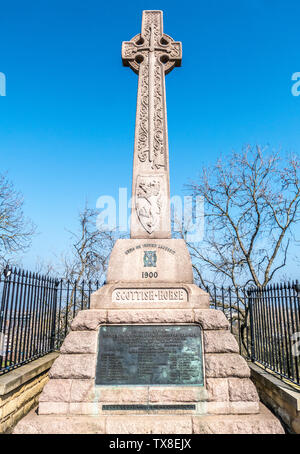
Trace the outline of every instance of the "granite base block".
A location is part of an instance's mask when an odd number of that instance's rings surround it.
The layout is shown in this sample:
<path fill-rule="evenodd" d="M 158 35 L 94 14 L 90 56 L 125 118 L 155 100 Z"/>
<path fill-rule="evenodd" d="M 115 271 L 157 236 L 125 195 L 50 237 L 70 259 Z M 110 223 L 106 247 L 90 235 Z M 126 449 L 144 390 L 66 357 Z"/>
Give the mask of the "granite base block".
<path fill-rule="evenodd" d="M 35 411 L 31 411 L 27 416 L 20 421 L 14 430 L 13 434 L 193 434 L 284 434 L 284 431 L 278 419 L 264 406 L 260 404 L 260 412 L 255 415 L 215 415 L 197 416 L 185 415 L 177 416 L 173 414 L 167 415 L 146 415 L 106 416 L 106 415 L 95 417 L 91 416 L 61 415 L 44 415 L 38 416 Z"/>

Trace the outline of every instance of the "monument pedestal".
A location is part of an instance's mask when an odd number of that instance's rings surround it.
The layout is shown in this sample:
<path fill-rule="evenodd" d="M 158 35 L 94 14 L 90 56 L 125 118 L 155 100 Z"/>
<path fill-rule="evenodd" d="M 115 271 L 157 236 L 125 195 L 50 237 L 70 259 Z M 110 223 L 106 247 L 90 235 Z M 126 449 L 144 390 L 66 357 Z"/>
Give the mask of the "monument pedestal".
<path fill-rule="evenodd" d="M 91 296 L 91 309 L 80 311 L 72 322 L 71 329 L 61 348 L 61 354 L 54 363 L 49 373 L 49 379 L 39 399 L 38 414 L 32 413 L 24 418 L 16 427 L 14 433 L 251 433 L 284 433 L 280 423 L 272 414 L 259 404 L 258 394 L 250 378 L 250 370 L 246 362 L 239 354 L 238 344 L 229 329 L 229 323 L 222 311 L 209 309 L 209 295 L 194 285 L 191 260 L 184 241 L 167 239 L 161 240 L 130 239 L 117 241 L 110 258 L 106 284 Z"/>
<path fill-rule="evenodd" d="M 225 316 L 221 311 L 210 309 L 127 309 L 93 309 L 80 312 L 72 323 L 72 329 L 65 340 L 61 349 L 61 354 L 54 363 L 49 374 L 50 379 L 40 397 L 38 414 L 32 413 L 19 422 L 13 433 L 201 433 L 284 433 L 280 423 L 272 414 L 259 404 L 257 392 L 250 378 L 250 371 L 246 361 L 238 354 L 238 345 L 229 330 L 229 325 Z M 105 326 L 157 326 L 161 325 L 176 326 L 197 326 L 201 328 L 202 334 L 204 358 L 204 379 L 203 386 L 168 386 L 164 385 L 130 386 L 100 386 L 95 384 L 99 329 Z"/>
<path fill-rule="evenodd" d="M 127 239 L 125 240 L 117 240 L 111 254 L 108 269 L 106 283 L 103 287 L 91 295 L 91 309 L 103 308 L 116 309 L 178 309 L 209 308 L 209 295 L 194 284 L 191 260 L 185 241 L 180 239 Z"/>
<path fill-rule="evenodd" d="M 171 283 L 185 283 L 194 284 L 192 266 L 189 252 L 184 239 L 145 239 L 120 239 L 116 241 L 110 256 L 109 265 L 106 280 L 107 284 L 122 282 L 135 282 L 144 285 L 149 282 L 166 284 Z"/>

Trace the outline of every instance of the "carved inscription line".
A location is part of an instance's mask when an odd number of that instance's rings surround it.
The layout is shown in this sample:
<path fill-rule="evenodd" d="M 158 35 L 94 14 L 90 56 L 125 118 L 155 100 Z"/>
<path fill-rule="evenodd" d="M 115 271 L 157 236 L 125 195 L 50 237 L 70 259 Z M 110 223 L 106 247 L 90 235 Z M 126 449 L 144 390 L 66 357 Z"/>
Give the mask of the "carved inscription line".
<path fill-rule="evenodd" d="M 140 250 L 143 248 L 154 248 L 161 249 L 171 254 L 176 254 L 176 251 L 168 247 L 163 245 L 147 243 L 148 244 L 138 245 L 136 246 L 128 249 L 124 252 L 126 255 L 135 251 L 136 250 Z"/>
<path fill-rule="evenodd" d="M 106 411 L 129 410 L 142 410 L 146 411 L 161 410 L 194 410 L 196 409 L 196 405 L 192 404 L 181 404 L 175 405 L 177 404 L 170 405 L 166 404 L 166 405 L 136 404 L 127 404 L 120 405 L 116 404 L 114 405 L 102 405 L 102 410 Z"/>
<path fill-rule="evenodd" d="M 128 302 L 145 302 L 150 301 L 179 302 L 186 302 L 188 299 L 188 295 L 185 289 L 172 288 L 164 289 L 154 288 L 149 289 L 114 289 L 112 296 L 112 301 L 115 302 L 125 301 Z"/>
<path fill-rule="evenodd" d="M 142 331 L 140 334 L 134 333 L 135 334 L 129 333 L 114 334 L 108 333 L 103 333 L 103 338 L 113 339 L 124 340 L 128 343 L 133 344 L 141 338 L 145 338 L 145 335 Z M 162 334 L 162 333 L 155 331 L 155 325 L 152 333 L 147 333 L 147 338 L 152 340 L 160 337 L 164 341 L 180 340 L 181 341 L 186 339 L 186 334 L 177 334 L 170 332 L 171 333 L 166 332 Z M 193 333 L 188 336 L 193 338 L 198 338 L 200 334 L 193 334 Z"/>

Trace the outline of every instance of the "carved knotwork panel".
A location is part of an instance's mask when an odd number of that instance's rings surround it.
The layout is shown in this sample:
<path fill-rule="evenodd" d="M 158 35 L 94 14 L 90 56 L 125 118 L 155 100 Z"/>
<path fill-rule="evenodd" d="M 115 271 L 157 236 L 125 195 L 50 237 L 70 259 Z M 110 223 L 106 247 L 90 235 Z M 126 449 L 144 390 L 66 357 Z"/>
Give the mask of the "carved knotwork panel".
<path fill-rule="evenodd" d="M 154 71 L 154 126 L 153 149 L 152 164 L 152 168 L 159 169 L 160 167 L 165 168 L 166 164 L 166 126 L 165 124 L 166 120 L 165 103 L 163 97 L 164 97 L 163 78 L 163 71 L 161 65 L 157 64 L 156 63 Z"/>
<path fill-rule="evenodd" d="M 159 47 L 154 51 L 157 59 L 163 63 L 164 74 L 168 74 L 175 66 L 180 66 L 182 57 L 182 47 L 180 42 L 175 42 L 170 36 L 163 34 L 159 42 Z M 139 75 L 140 65 L 143 61 L 147 60 L 149 51 L 145 47 L 145 40 L 143 39 L 141 34 L 137 34 L 131 41 L 124 41 L 122 44 L 122 60 L 124 66 L 128 66 L 137 74 Z"/>
<path fill-rule="evenodd" d="M 136 147 L 137 149 L 138 157 L 141 162 L 145 162 L 149 154 L 149 91 L 148 68 L 148 64 L 143 64 L 140 75 L 139 98 L 138 102 L 139 102 L 138 110 L 137 125 L 138 130 Z"/>

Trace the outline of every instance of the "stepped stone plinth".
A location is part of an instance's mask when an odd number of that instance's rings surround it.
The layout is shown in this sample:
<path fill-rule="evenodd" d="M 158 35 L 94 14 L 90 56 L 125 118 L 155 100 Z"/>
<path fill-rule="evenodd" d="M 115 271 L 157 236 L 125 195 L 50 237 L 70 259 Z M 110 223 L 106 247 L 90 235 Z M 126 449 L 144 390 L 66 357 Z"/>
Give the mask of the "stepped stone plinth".
<path fill-rule="evenodd" d="M 15 429 L 15 433 L 176 433 L 284 433 L 280 423 L 259 401 L 257 392 L 250 378 L 250 370 L 245 360 L 239 355 L 237 342 L 229 329 L 229 324 L 224 314 L 216 309 L 98 309 L 81 311 L 73 321 L 71 331 L 65 339 L 61 352 L 50 371 L 50 378 L 40 397 L 38 413 L 32 412 L 21 421 Z M 98 336 L 100 327 L 114 326 L 143 325 L 153 326 L 162 324 L 173 325 L 199 326 L 203 335 L 203 352 L 205 376 L 204 386 L 160 386 L 156 385 L 132 386 L 99 386 L 95 384 L 98 347 Z M 137 409 L 127 410 L 127 405 L 135 406 Z M 155 406 L 165 407 L 160 409 Z"/>

